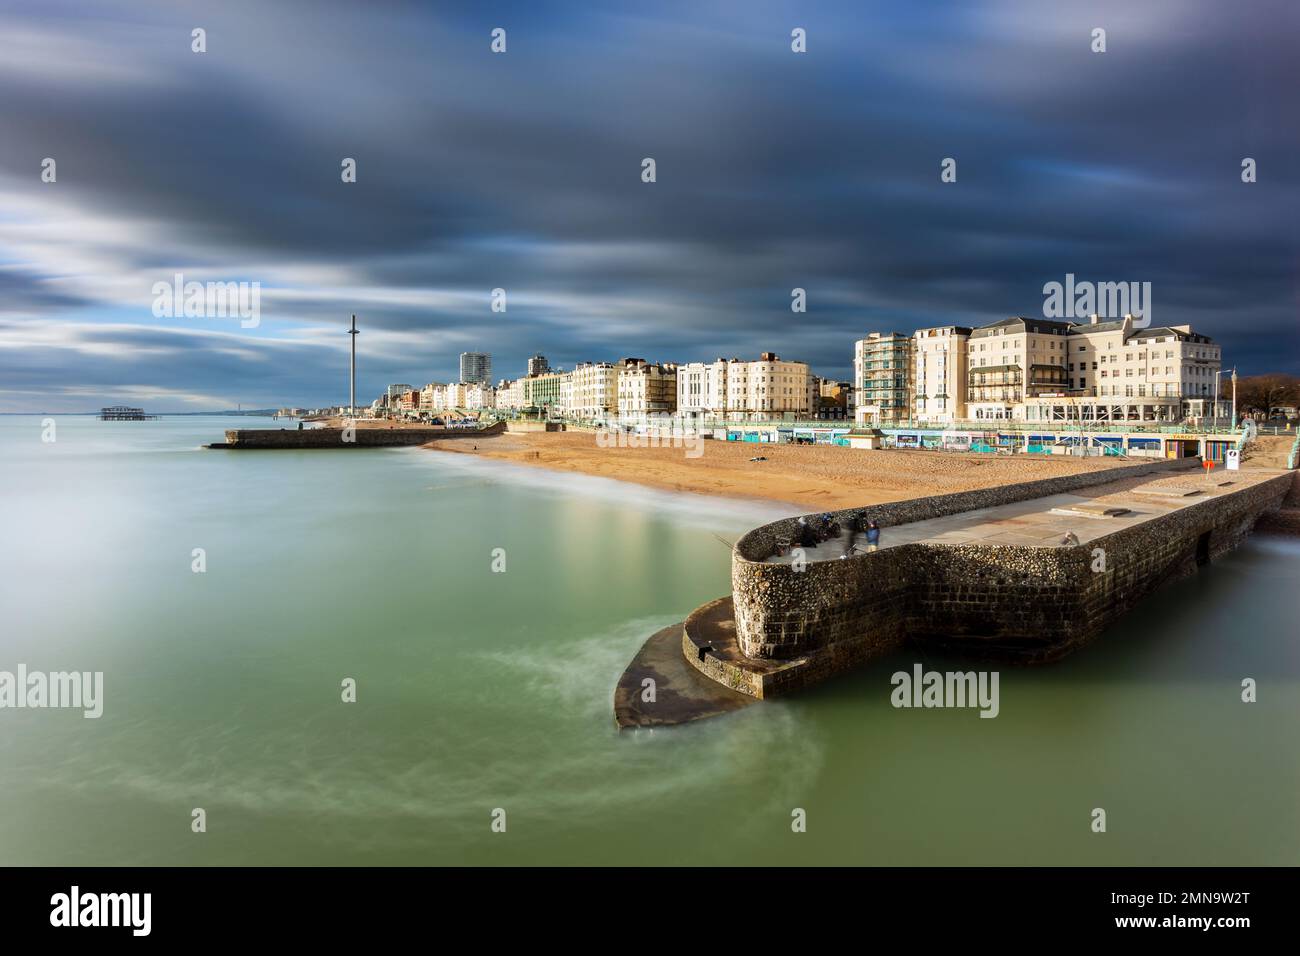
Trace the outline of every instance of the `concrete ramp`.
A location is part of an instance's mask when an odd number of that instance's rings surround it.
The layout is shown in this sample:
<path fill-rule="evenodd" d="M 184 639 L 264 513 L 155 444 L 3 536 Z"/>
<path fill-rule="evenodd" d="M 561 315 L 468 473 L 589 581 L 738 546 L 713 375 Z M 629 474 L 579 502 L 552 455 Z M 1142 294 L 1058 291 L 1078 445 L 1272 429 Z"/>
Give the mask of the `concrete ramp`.
<path fill-rule="evenodd" d="M 1193 497 L 1203 494 L 1205 489 L 1187 486 L 1176 487 L 1172 486 L 1155 486 L 1135 489 L 1134 493 L 1140 495 L 1146 495 L 1169 498 L 1186 498 Z"/>
<path fill-rule="evenodd" d="M 1050 508 L 1050 514 L 1083 517 L 1097 519 L 1113 518 L 1132 513 L 1130 509 L 1123 507 L 1092 503 L 1083 503 L 1079 504 Z"/>
<path fill-rule="evenodd" d="M 620 678 L 614 693 L 615 720 L 619 730 L 662 727 L 725 714 L 755 703 L 757 698 L 736 691 L 703 675 L 687 662 L 683 654 L 683 623 L 659 630 L 647 640 Z M 653 700 L 649 698 L 647 680 L 653 681 Z"/>

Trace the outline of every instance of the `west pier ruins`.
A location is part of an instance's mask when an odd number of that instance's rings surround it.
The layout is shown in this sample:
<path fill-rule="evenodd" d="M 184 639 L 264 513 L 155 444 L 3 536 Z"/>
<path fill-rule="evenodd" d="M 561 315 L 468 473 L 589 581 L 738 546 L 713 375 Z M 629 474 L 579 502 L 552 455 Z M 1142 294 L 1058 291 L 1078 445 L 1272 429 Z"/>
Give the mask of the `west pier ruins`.
<path fill-rule="evenodd" d="M 615 719 L 620 728 L 664 726 L 715 715 L 810 686 L 909 643 L 953 652 L 978 660 L 1047 664 L 1089 642 L 1148 593 L 1239 546 L 1263 516 L 1275 515 L 1287 499 L 1297 502 L 1297 472 L 1264 470 L 1203 473 L 1198 459 L 1173 459 L 946 495 L 921 498 L 772 522 L 741 536 L 732 549 L 732 593 L 697 608 L 683 623 L 653 634 L 627 668 L 614 691 Z M 870 551 L 861 528 L 870 519 L 881 527 L 879 547 Z M 824 522 L 839 534 L 808 536 L 807 527 Z"/>

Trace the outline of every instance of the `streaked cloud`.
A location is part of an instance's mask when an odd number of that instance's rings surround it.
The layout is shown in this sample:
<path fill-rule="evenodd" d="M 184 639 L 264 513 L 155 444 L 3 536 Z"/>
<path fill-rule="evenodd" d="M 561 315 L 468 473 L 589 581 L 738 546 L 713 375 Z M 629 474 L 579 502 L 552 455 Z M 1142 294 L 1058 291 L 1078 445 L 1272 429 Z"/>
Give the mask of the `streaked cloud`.
<path fill-rule="evenodd" d="M 630 355 L 683 361 L 771 350 L 810 361 L 819 373 L 848 377 L 853 339 L 867 331 L 953 322 L 976 324 L 1041 308 L 1042 283 L 1064 277 L 1152 281 L 1161 321 L 1189 322 L 1224 342 L 1227 361 L 1248 370 L 1297 369 L 1297 284 L 1300 139 L 1289 102 L 1300 75 L 1292 50 L 1300 13 L 1284 0 L 1256 3 L 1249 18 L 1212 0 L 1038 4 L 1025 0 L 817 5 L 701 3 L 554 5 L 288 3 L 154 4 L 120 1 L 91 5 L 55 1 L 8 4 L 0 27 L 0 411 L 86 408 L 135 388 L 152 389 L 159 409 L 340 401 L 345 395 L 348 314 L 360 314 L 360 389 L 369 396 L 391 381 L 447 380 L 462 349 L 491 350 L 498 374 L 515 375 L 538 349 L 560 364 Z M 196 281 L 259 281 L 263 324 L 153 318 L 150 288 L 179 272 Z M 506 26 L 511 52 L 490 55 L 487 31 Z M 809 54 L 789 54 L 789 29 L 808 28 Z M 958 184 L 939 184 L 939 159 L 958 159 Z M 1260 183 L 1239 182 L 1240 159 L 1259 159 Z M 788 312 L 792 287 L 808 289 L 810 313 Z M 1108 53 L 1089 53 L 1089 30 L 1107 28 Z M 641 157 L 657 158 L 659 182 L 639 182 Z M 342 157 L 358 159 L 358 183 L 339 183 Z M 208 30 L 208 53 L 190 53 L 191 27 Z M 489 312 L 490 289 L 507 289 L 508 313 Z M 57 158 L 58 183 L 39 181 L 44 156 Z"/>

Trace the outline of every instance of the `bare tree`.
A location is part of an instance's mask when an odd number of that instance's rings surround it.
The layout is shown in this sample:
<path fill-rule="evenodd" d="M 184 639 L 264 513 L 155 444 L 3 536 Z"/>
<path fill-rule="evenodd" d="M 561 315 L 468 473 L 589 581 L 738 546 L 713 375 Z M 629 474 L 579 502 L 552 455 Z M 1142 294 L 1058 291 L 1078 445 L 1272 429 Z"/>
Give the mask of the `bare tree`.
<path fill-rule="evenodd" d="M 1283 373 L 1269 373 L 1241 378 L 1238 382 L 1238 403 L 1240 408 L 1255 410 L 1265 415 L 1273 408 L 1285 405 L 1300 405 L 1300 377 Z"/>

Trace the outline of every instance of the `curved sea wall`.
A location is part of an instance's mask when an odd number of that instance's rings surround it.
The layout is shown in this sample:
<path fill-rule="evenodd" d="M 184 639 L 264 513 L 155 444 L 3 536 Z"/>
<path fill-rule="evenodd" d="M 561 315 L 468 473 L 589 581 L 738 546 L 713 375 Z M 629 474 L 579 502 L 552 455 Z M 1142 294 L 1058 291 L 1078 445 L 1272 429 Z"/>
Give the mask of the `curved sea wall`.
<path fill-rule="evenodd" d="M 764 563 L 778 540 L 792 537 L 795 519 L 785 519 L 756 529 L 738 540 L 733 555 L 732 575 L 736 640 L 745 656 L 761 660 L 798 662 L 799 666 L 777 668 L 765 677 L 755 696 L 767 696 L 803 686 L 860 663 L 909 639 L 981 656 L 1037 662 L 1058 658 L 1084 643 L 1151 590 L 1238 545 L 1261 515 L 1278 509 L 1291 488 L 1293 475 L 1279 475 L 1209 498 L 1072 547 L 1031 547 L 911 543 L 837 560 L 810 562 L 799 572 L 789 563 Z M 1071 491 L 1082 487 L 1199 464 L 1185 459 L 837 512 L 844 519 L 864 510 L 884 527 Z"/>

